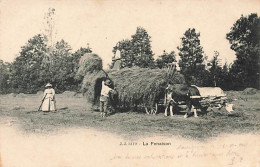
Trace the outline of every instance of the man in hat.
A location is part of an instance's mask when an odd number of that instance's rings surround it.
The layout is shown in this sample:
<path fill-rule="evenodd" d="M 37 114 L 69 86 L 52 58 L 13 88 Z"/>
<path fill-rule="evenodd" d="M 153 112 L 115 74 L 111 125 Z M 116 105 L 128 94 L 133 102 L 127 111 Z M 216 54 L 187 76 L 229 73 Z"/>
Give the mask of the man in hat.
<path fill-rule="evenodd" d="M 109 100 L 109 93 L 112 89 L 108 86 L 112 86 L 110 85 L 112 84 L 110 79 L 106 79 L 105 81 L 102 81 L 101 95 L 100 98 L 100 112 L 102 117 L 106 117 L 105 116 L 107 113 L 107 108 Z"/>
<path fill-rule="evenodd" d="M 53 89 L 51 84 L 49 83 L 45 86 L 46 88 L 44 92 L 44 94 L 42 106 L 41 110 L 45 112 L 54 111 L 56 111 L 55 95 L 55 90 Z"/>

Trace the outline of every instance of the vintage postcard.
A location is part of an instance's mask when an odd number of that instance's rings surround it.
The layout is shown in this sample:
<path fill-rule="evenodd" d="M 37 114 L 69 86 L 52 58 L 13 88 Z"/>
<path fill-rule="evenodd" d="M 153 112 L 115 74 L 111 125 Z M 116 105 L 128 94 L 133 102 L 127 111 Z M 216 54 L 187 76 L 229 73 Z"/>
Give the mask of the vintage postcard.
<path fill-rule="evenodd" d="M 138 0 L 0 0 L 0 167 L 90 167 L 95 166 L 128 167 L 133 166 L 188 167 L 260 167 L 260 90 L 259 62 L 260 54 L 260 0 Z"/>

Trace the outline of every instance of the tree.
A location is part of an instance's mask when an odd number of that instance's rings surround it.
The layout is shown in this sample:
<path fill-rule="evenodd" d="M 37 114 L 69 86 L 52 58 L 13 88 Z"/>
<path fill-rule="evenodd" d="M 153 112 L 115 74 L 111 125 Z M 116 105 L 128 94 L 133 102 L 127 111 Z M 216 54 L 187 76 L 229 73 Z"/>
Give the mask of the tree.
<path fill-rule="evenodd" d="M 225 90 L 229 90 L 232 89 L 232 83 L 231 85 L 232 81 L 232 78 L 230 76 L 230 71 L 229 73 L 230 69 L 229 66 L 226 61 L 222 68 L 221 78 L 223 79 L 221 83 L 220 82 L 220 87 Z"/>
<path fill-rule="evenodd" d="M 10 70 L 9 72 L 10 65 L 9 63 L 5 63 L 4 61 L 0 59 L 0 92 L 1 94 L 9 92 L 8 91 L 9 87 L 9 84 L 8 80 L 9 82 Z"/>
<path fill-rule="evenodd" d="M 194 28 L 192 29 L 189 28 L 184 34 L 184 35 L 181 39 L 181 46 L 176 48 L 179 50 L 180 61 L 179 59 L 179 65 L 181 69 L 181 73 L 183 73 L 188 83 L 190 83 L 193 77 L 194 78 L 198 77 L 201 78 L 197 75 L 200 75 L 202 71 L 206 70 L 205 69 L 205 66 L 202 64 L 204 59 L 203 58 L 203 49 L 200 45 L 200 39 L 199 41 L 200 33 L 196 33 Z"/>
<path fill-rule="evenodd" d="M 121 64 L 123 68 L 126 67 L 138 66 L 144 68 L 150 67 L 150 68 L 154 67 L 154 62 L 153 53 L 151 49 L 151 40 L 150 42 L 151 37 L 150 37 L 145 29 L 141 27 L 137 27 L 136 33 L 135 34 L 131 36 L 131 40 L 126 39 L 121 41 L 117 43 L 117 46 L 113 47 L 112 53 L 113 51 L 114 55 L 118 49 L 121 53 L 122 64 Z M 113 65 L 114 64 L 110 65 L 113 66 Z"/>
<path fill-rule="evenodd" d="M 43 35 L 45 36 L 45 40 L 48 47 L 53 47 L 53 46 L 55 39 L 56 35 L 55 24 L 55 9 L 53 8 L 49 8 L 47 13 L 45 13 L 44 18 L 44 30 Z"/>
<path fill-rule="evenodd" d="M 132 36 L 132 41 L 131 39 L 132 45 L 132 49 L 133 53 L 135 56 L 135 60 L 134 62 L 137 66 L 145 68 L 148 67 L 152 67 L 154 66 L 154 62 L 153 53 L 151 49 L 151 40 L 150 42 L 151 37 L 150 37 L 145 29 L 141 27 L 137 27 L 136 33 L 133 35 Z"/>
<path fill-rule="evenodd" d="M 10 70 L 10 76 L 11 86 L 19 92 L 28 93 L 35 93 L 44 86 L 47 82 L 51 82 L 55 87 L 58 92 L 69 90 L 78 88 L 76 82 L 75 78 L 75 63 L 74 58 L 71 53 L 71 48 L 69 44 L 63 40 L 57 42 L 51 52 L 49 52 L 44 40 L 43 36 L 39 34 L 30 39 L 26 45 L 21 47 L 22 49 L 19 55 L 12 64 Z M 50 58 L 52 61 L 51 65 L 45 58 Z M 46 56 L 47 53 L 50 56 Z"/>
<path fill-rule="evenodd" d="M 74 85 L 74 75 L 75 77 L 74 68 L 74 64 L 72 55 L 70 51 L 72 50 L 70 45 L 62 39 L 62 40 L 56 43 L 54 48 L 53 51 L 50 56 L 51 56 L 53 63 L 51 69 L 50 67 L 51 78 L 50 82 L 55 85 L 56 85 L 57 89 L 61 91 L 68 90 Z"/>
<path fill-rule="evenodd" d="M 223 78 L 221 76 L 222 72 L 222 68 L 219 65 L 219 53 L 218 51 L 214 51 L 214 56 L 212 60 L 210 61 L 211 67 L 209 70 L 210 72 L 210 78 L 211 84 L 209 84 L 215 87 L 220 83 Z"/>
<path fill-rule="evenodd" d="M 54 43 L 55 34 L 54 27 L 54 21 L 55 9 L 50 8 L 48 12 L 45 15 L 46 27 L 44 33 L 33 36 L 25 45 L 21 47 L 21 51 L 15 61 L 11 64 L 10 69 L 10 74 L 9 78 L 10 82 L 10 87 L 14 88 L 17 92 L 30 93 L 35 93 L 44 86 L 47 82 L 51 82 L 55 87 L 58 92 L 66 90 L 77 89 L 78 84 L 78 80 L 75 80 L 75 76 L 78 66 L 78 62 L 80 58 L 83 54 L 92 52 L 90 48 L 81 48 L 72 55 L 71 52 L 71 48 L 69 44 L 63 40 Z M 5 67 L 0 63 L 1 67 Z"/>
<path fill-rule="evenodd" d="M 48 12 L 45 13 L 44 18 L 44 30 L 42 34 L 44 37 L 44 41 L 47 47 L 47 51 L 44 57 L 42 64 L 43 65 L 45 70 L 48 75 L 50 75 L 52 74 L 48 72 L 53 68 L 53 60 L 51 59 L 54 57 L 50 55 L 52 55 L 55 48 L 54 48 L 55 46 L 54 45 L 56 41 L 55 38 L 57 33 L 55 27 L 55 10 L 54 8 L 50 8 L 49 7 Z M 53 77 L 51 76 L 47 77 L 49 78 Z"/>
<path fill-rule="evenodd" d="M 155 63 L 158 68 L 167 68 L 167 65 L 170 63 L 176 62 L 176 56 L 174 51 L 172 51 L 169 53 L 168 53 L 164 50 L 162 55 L 158 57 L 160 58 L 156 59 Z"/>
<path fill-rule="evenodd" d="M 134 44 L 130 41 L 132 40 L 129 40 L 125 39 L 127 40 L 123 40 L 119 42 L 118 42 L 117 46 L 113 47 L 113 51 L 111 51 L 115 54 L 117 50 L 119 50 L 121 54 L 121 61 L 122 59 L 121 67 L 124 68 L 126 67 L 131 68 L 135 63 L 135 56 L 132 49 L 132 44 Z M 113 64 L 110 66 L 113 67 Z"/>
<path fill-rule="evenodd" d="M 42 86 L 45 82 L 44 66 L 42 66 L 42 61 L 45 55 L 46 55 L 47 47 L 44 41 L 44 37 L 42 35 L 38 34 L 30 39 L 28 41 L 25 45 L 21 47 L 21 51 L 18 56 L 12 64 L 10 70 L 11 74 L 10 75 L 11 86 L 21 92 L 30 93 L 32 93 L 38 90 L 38 88 Z"/>
<path fill-rule="evenodd" d="M 230 31 L 226 36 L 227 39 L 231 45 L 231 49 L 236 52 L 236 59 L 233 64 L 230 70 L 231 77 L 233 78 L 234 89 L 243 89 L 249 87 L 259 88 L 259 83 L 260 79 L 259 75 L 260 65 L 260 59 L 259 61 L 260 53 L 260 19 L 257 15 L 253 13 L 248 16 L 241 16 L 234 24 Z"/>

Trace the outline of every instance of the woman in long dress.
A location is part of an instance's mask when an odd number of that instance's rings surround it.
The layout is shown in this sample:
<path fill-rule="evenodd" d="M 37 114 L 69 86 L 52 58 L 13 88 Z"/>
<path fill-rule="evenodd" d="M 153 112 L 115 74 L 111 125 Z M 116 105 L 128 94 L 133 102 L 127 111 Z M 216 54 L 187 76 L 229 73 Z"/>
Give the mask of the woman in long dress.
<path fill-rule="evenodd" d="M 53 89 L 51 84 L 49 83 L 45 86 L 46 88 L 44 92 L 43 102 L 42 107 L 42 111 L 48 112 L 49 111 L 56 111 L 55 96 L 55 90 Z"/>

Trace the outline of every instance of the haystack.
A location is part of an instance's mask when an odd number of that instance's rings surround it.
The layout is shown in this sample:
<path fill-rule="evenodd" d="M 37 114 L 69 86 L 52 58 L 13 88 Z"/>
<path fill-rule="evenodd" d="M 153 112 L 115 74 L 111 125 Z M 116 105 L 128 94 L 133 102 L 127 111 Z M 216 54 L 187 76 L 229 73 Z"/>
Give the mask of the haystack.
<path fill-rule="evenodd" d="M 72 91 L 65 91 L 61 94 L 64 96 L 69 97 L 74 97 L 77 93 Z"/>
<path fill-rule="evenodd" d="M 83 80 L 82 85 L 82 91 L 84 95 L 85 96 L 86 96 L 88 101 L 92 103 L 93 105 L 97 105 L 99 104 L 99 100 L 102 84 L 102 80 L 107 77 L 103 71 L 94 71 L 96 72 L 88 73 L 86 74 Z"/>
<path fill-rule="evenodd" d="M 243 90 L 243 94 L 246 95 L 253 95 L 258 93 L 258 90 L 254 88 L 247 88 Z"/>
<path fill-rule="evenodd" d="M 168 83 L 175 84 L 180 84 L 185 83 L 184 76 L 176 72 L 173 75 L 169 76 L 166 69 L 156 69 L 140 68 L 136 67 L 132 68 L 126 68 L 119 70 L 109 70 L 105 72 L 101 69 L 100 63 L 102 66 L 102 60 L 94 54 L 88 54 L 83 57 L 80 61 L 80 68 L 78 73 L 81 75 L 85 74 L 82 84 L 82 90 L 85 94 L 89 102 L 93 104 L 98 104 L 101 90 L 101 84 L 103 79 L 106 78 L 106 72 L 109 78 L 111 79 L 116 90 L 118 91 L 120 104 L 126 107 L 129 107 L 138 105 L 151 106 L 160 99 L 164 97 L 164 92 L 166 87 Z"/>
<path fill-rule="evenodd" d="M 137 68 L 126 68 L 118 71 L 108 71 L 108 75 L 112 80 L 119 94 L 119 99 L 122 104 L 123 102 L 125 106 L 130 106 L 143 104 L 145 106 L 151 106 L 160 99 L 164 98 L 165 89 L 168 83 L 179 83 L 179 84 L 184 82 L 184 77 L 178 73 L 176 73 L 169 79 L 166 69 L 159 69 Z"/>
<path fill-rule="evenodd" d="M 91 53 L 88 53 L 84 54 L 84 56 L 82 56 L 79 62 L 79 68 L 77 72 L 77 76 L 82 76 L 84 77 L 87 73 L 91 73 L 99 71 L 103 69 L 102 63 L 102 59 L 96 54 Z"/>

